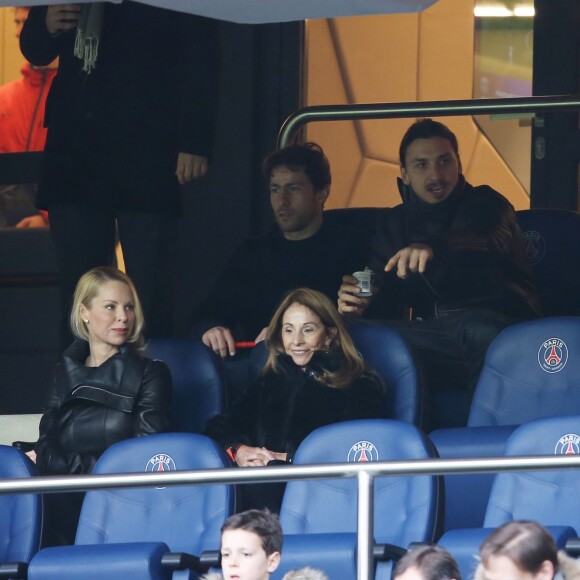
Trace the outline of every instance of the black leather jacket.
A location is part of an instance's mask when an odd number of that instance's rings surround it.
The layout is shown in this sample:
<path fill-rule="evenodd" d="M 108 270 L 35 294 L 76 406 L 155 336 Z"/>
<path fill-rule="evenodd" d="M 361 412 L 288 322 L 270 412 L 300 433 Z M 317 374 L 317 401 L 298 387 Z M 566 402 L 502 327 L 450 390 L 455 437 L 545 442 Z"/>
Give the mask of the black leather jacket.
<path fill-rule="evenodd" d="M 540 314 L 540 307 L 530 267 L 526 259 L 523 237 L 516 221 L 514 209 L 507 199 L 488 186 L 472 187 L 461 175 L 457 186 L 448 198 L 438 204 L 428 204 L 419 199 L 411 189 L 399 182 L 403 203 L 386 211 L 379 217 L 369 265 L 377 275 L 380 291 L 371 304 L 367 315 L 372 318 L 398 318 L 404 307 L 412 307 L 414 316 L 425 318 L 437 317 L 453 310 L 473 308 L 489 309 L 502 312 L 519 319 L 533 318 Z M 424 243 L 433 249 L 433 259 L 428 262 L 425 274 L 411 274 L 404 280 L 396 277 L 396 270 L 384 273 L 384 266 L 394 254 L 413 243 Z"/>
<path fill-rule="evenodd" d="M 84 363 L 89 353 L 88 342 L 77 340 L 66 350 L 56 368 L 47 408 L 40 422 L 40 436 L 35 448 L 37 455 L 37 466 L 41 474 L 77 474 L 90 473 L 100 455 L 112 444 L 128 438 L 167 431 L 170 425 L 171 375 L 165 363 L 144 358 L 126 346 L 121 347 L 121 351 L 96 368 L 86 367 Z"/>

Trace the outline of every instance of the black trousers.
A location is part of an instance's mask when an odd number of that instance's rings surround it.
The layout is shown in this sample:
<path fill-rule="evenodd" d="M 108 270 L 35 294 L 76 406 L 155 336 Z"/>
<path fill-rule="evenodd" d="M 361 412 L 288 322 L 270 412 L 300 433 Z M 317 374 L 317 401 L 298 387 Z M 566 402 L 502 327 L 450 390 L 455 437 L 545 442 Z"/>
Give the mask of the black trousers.
<path fill-rule="evenodd" d="M 429 429 L 465 425 L 472 396 L 482 368 L 488 348 L 495 337 L 504 329 L 517 320 L 503 313 L 484 309 L 466 309 L 435 319 L 404 321 L 385 321 L 384 323 L 398 331 L 408 343 L 412 351 L 425 385 L 425 397 L 427 410 L 426 425 Z"/>
<path fill-rule="evenodd" d="M 172 216 L 124 211 L 120 212 L 105 208 L 82 206 L 59 205 L 49 208 L 50 227 L 59 265 L 62 313 L 62 348 L 66 347 L 72 338 L 68 322 L 74 291 L 80 276 L 93 267 L 113 265 L 115 257 L 116 232 L 118 228 L 126 270 L 136 286 L 145 316 L 147 336 L 171 336 L 174 330 L 174 298 L 175 262 L 178 218 Z"/>

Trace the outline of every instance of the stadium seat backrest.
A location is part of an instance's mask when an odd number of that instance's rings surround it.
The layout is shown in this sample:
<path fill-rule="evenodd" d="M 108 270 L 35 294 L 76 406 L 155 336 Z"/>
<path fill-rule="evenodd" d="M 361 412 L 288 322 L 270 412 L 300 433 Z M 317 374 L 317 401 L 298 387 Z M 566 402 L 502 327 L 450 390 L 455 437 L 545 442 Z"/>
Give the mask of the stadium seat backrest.
<path fill-rule="evenodd" d="M 544 313 L 548 316 L 573 315 L 580 315 L 580 257 L 580 214 L 574 211 L 557 209 L 531 209 L 516 212 L 517 220 L 523 233 L 526 246 L 526 253 L 533 270 Z"/>
<path fill-rule="evenodd" d="M 410 459 L 426 459 L 432 457 L 432 446 L 415 426 L 399 421 L 375 419 L 344 422 L 319 428 L 309 435 L 300 445 L 294 459 L 294 465 L 325 463 L 379 461 Z M 426 476 L 404 477 L 393 476 L 375 479 L 374 508 L 375 541 L 405 546 L 412 541 L 433 541 L 439 516 L 439 482 L 437 478 Z M 304 534 L 356 532 L 357 512 L 357 479 L 341 479 L 337 480 L 313 480 L 291 481 L 287 485 L 282 506 L 280 517 L 285 534 Z"/>
<path fill-rule="evenodd" d="M 177 432 L 202 433 L 209 418 L 222 413 L 226 405 L 226 391 L 222 365 L 214 353 L 201 342 L 166 338 L 149 339 L 147 346 L 147 357 L 165 361 L 171 372 L 173 384 L 172 413 L 172 430 Z"/>
<path fill-rule="evenodd" d="M 508 521 L 520 519 L 535 520 L 546 526 L 570 526 L 578 532 L 580 528 L 580 472 L 577 468 L 570 470 L 547 470 L 535 472 L 504 472 L 496 475 L 486 513 L 484 527 L 496 527 Z M 542 418 L 522 425 L 509 437 L 505 450 L 505 456 L 563 455 L 580 453 L 580 416 L 575 416 Z"/>
<path fill-rule="evenodd" d="M 172 551 L 198 554 L 207 549 L 216 549 L 220 544 L 220 529 L 226 518 L 233 513 L 233 491 L 230 485 L 191 485 L 185 486 L 150 487 L 89 491 L 85 496 L 75 543 L 79 545 L 133 542 L 165 542 Z M 215 443 L 205 436 L 185 433 L 170 433 L 147 436 L 123 441 L 111 446 L 101 457 L 94 468 L 94 474 L 159 472 L 181 470 L 220 469 L 226 466 L 226 459 Z"/>
<path fill-rule="evenodd" d="M 39 548 L 42 528 L 42 499 L 40 495 L 22 493 L 24 494 L 0 494 L 0 564 L 11 562 L 28 562 Z M 9 446 L 0 445 L 0 478 L 27 478 L 37 475 L 33 463 L 18 450 Z"/>
<path fill-rule="evenodd" d="M 383 325 L 377 325 L 358 323 L 348 323 L 348 329 L 357 349 L 361 354 L 366 363 L 382 377 L 387 387 L 387 408 L 385 412 L 385 418 L 391 418 L 419 425 L 421 420 L 423 399 L 417 371 L 410 351 L 405 342 L 397 332 Z"/>
<path fill-rule="evenodd" d="M 576 413 L 580 408 L 580 317 L 554 317 L 529 321 L 510 326 L 496 337 L 490 347 L 475 391 L 468 422 L 468 426 L 503 425 L 518 425 L 526 421 L 538 418 Z"/>

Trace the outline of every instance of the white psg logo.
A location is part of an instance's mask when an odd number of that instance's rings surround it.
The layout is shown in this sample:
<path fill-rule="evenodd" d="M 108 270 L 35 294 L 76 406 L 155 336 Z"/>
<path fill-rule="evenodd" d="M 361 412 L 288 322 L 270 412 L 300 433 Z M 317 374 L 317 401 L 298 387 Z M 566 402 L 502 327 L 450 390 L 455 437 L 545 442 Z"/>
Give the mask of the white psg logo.
<path fill-rule="evenodd" d="M 174 461 L 172 457 L 166 454 L 161 453 L 155 455 L 150 458 L 146 466 L 146 472 L 155 472 L 176 471 L 176 466 Z"/>
<path fill-rule="evenodd" d="M 558 455 L 576 455 L 580 454 L 580 437 L 576 434 L 570 433 L 560 438 L 556 445 L 554 453 Z"/>
<path fill-rule="evenodd" d="M 539 232 L 531 230 L 529 231 L 523 232 L 523 236 L 525 245 L 525 250 L 528 261 L 531 265 L 535 265 L 541 261 L 545 255 L 546 247 L 545 239 Z"/>
<path fill-rule="evenodd" d="M 566 365 L 568 358 L 568 348 L 564 341 L 558 338 L 552 338 L 542 343 L 538 352 L 538 362 L 540 366 L 545 372 L 552 373 L 560 372 Z"/>
<path fill-rule="evenodd" d="M 352 446 L 348 454 L 347 462 L 370 462 L 379 460 L 378 452 L 375 446 L 370 441 L 359 441 Z"/>

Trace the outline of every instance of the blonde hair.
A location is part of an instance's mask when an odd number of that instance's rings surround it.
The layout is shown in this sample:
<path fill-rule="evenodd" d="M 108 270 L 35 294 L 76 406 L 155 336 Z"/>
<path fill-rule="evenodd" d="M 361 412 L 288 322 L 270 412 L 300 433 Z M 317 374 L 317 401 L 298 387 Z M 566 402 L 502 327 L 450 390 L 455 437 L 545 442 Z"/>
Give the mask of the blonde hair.
<path fill-rule="evenodd" d="M 292 570 L 285 574 L 282 580 L 328 580 L 328 578 L 324 572 L 320 570 L 309 567 L 304 567 L 296 570 Z"/>
<path fill-rule="evenodd" d="M 331 302 L 327 296 L 315 290 L 307 288 L 298 288 L 287 293 L 274 314 L 269 325 L 266 343 L 269 353 L 269 357 L 263 372 L 278 372 L 277 359 L 278 355 L 286 352 L 282 340 L 282 328 L 284 314 L 291 305 L 299 304 L 309 309 L 319 317 L 332 339 L 328 347 L 331 351 L 339 351 L 343 356 L 344 362 L 338 370 L 334 372 L 328 371 L 317 379 L 329 385 L 340 388 L 346 386 L 367 370 L 364 362 L 356 349 L 350 336 L 336 308 Z M 337 329 L 333 337 L 330 333 L 330 329 Z"/>
<path fill-rule="evenodd" d="M 89 337 L 87 326 L 80 313 L 81 305 L 89 310 L 92 301 L 98 293 L 103 284 L 110 281 L 116 281 L 126 284 L 132 293 L 135 316 L 135 323 L 133 329 L 126 342 L 138 350 L 142 349 L 144 345 L 143 331 L 145 323 L 141 304 L 135 287 L 132 281 L 124 272 L 112 267 L 96 267 L 82 275 L 76 286 L 70 318 L 70 325 L 72 333 L 78 338 L 88 341 Z"/>

